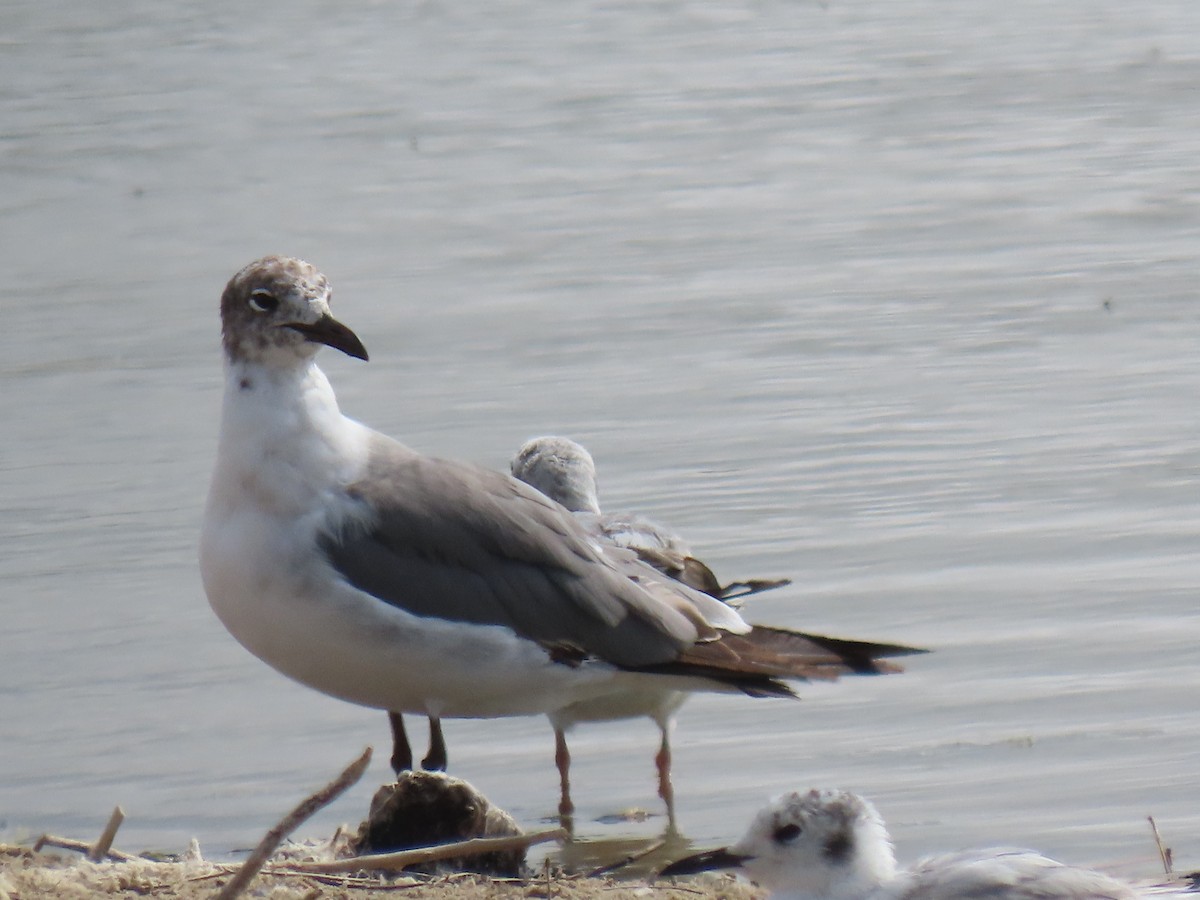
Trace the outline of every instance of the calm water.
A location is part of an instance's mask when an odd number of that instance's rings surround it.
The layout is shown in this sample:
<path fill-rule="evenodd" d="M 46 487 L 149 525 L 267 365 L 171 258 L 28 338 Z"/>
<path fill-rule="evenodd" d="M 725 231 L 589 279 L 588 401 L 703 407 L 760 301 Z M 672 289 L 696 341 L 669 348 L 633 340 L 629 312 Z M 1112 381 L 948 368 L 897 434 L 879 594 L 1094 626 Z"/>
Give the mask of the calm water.
<path fill-rule="evenodd" d="M 905 854 L 983 843 L 1028 844 L 1074 860 L 1155 870 L 1150 813 L 1183 866 L 1200 867 L 1200 612 L 1197 249 L 1200 245 L 1200 6 L 1190 0 L 967 3 L 795 2 L 439 3 L 83 3 L 12 0 L 0 7 L 0 305 L 0 474 L 0 837 L 96 834 L 115 803 L 129 814 L 118 845 L 179 849 L 194 835 L 211 855 L 243 846 L 370 742 L 379 753 L 366 781 L 306 828 L 314 835 L 361 816 L 372 788 L 388 776 L 385 718 L 293 686 L 239 648 L 207 608 L 194 559 L 221 398 L 216 298 L 235 269 L 268 251 L 309 257 L 334 280 L 336 312 L 365 339 L 371 363 L 324 355 L 345 410 L 423 450 L 500 467 L 529 435 L 570 433 L 595 452 L 607 506 L 638 510 L 676 526 L 723 576 L 794 576 L 797 585 L 754 601 L 754 620 L 937 648 L 903 676 L 812 687 L 801 704 L 700 696 L 683 710 L 675 741 L 681 827 L 701 844 L 733 838 L 767 795 L 808 784 L 854 788 L 876 799 Z M 557 798 L 550 729 L 542 719 L 448 723 L 452 767 L 529 825 L 552 813 Z M 582 728 L 575 737 L 575 791 L 584 836 L 652 835 L 663 825 L 596 821 L 627 806 L 655 809 L 650 723 Z"/>

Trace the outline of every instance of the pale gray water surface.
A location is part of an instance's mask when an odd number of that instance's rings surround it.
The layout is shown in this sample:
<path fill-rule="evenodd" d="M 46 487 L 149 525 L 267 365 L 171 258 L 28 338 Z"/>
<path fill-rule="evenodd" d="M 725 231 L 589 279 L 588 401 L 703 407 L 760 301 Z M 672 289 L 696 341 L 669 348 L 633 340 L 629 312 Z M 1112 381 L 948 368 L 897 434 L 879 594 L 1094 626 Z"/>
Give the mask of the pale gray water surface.
<path fill-rule="evenodd" d="M 1200 247 L 1200 5 L 1191 0 L 830 2 L 400 3 L 80 3 L 10 0 L 0 8 L 0 172 L 2 504 L 0 515 L 0 836 L 51 831 L 91 838 L 118 802 L 128 814 L 119 845 L 179 849 L 194 835 L 211 854 L 243 846 L 370 742 L 380 751 L 367 780 L 306 828 L 315 835 L 362 814 L 372 787 L 387 777 L 385 718 L 293 686 L 241 649 L 208 611 L 194 558 L 221 397 L 216 299 L 234 270 L 268 251 L 309 257 L 334 280 L 336 312 L 365 339 L 372 362 L 323 356 L 345 410 L 425 451 L 500 467 L 529 435 L 559 431 L 585 442 L 599 461 L 605 505 L 641 511 L 680 529 L 722 576 L 792 576 L 795 586 L 754 600 L 755 620 L 935 647 L 904 676 L 812 687 L 801 704 L 702 696 L 681 713 L 675 771 L 682 829 L 700 843 L 733 838 L 767 795 L 808 784 L 851 788 L 876 800 L 904 854 L 987 843 L 1031 845 L 1081 864 L 1127 861 L 1151 875 L 1154 851 L 1145 817 L 1153 813 L 1181 865 L 1200 866 L 1200 545 L 1197 252 Z M 553 812 L 557 786 L 548 724 L 529 719 L 447 723 L 453 767 L 528 825 Z M 651 724 L 583 727 L 575 738 L 575 791 L 584 835 L 609 838 L 662 827 L 594 821 L 627 805 L 655 809 Z"/>

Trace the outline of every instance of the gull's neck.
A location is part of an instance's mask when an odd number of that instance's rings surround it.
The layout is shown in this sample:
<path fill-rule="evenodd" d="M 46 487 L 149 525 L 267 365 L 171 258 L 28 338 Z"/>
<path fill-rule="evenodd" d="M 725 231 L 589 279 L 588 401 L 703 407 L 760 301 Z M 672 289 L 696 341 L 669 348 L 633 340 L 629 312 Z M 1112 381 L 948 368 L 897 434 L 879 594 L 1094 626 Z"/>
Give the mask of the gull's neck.
<path fill-rule="evenodd" d="M 897 877 L 897 865 L 890 838 L 881 820 L 874 816 L 856 823 L 854 830 L 855 849 L 851 864 L 840 871 L 836 880 L 832 880 L 826 895 L 831 900 L 865 900 L 886 894 L 886 887 L 894 882 Z"/>
<path fill-rule="evenodd" d="M 569 467 L 565 473 L 560 488 L 562 495 L 557 501 L 571 511 L 597 515 L 601 514 L 594 477 L 584 472 L 580 472 L 576 467 Z"/>
<path fill-rule="evenodd" d="M 365 464 L 368 429 L 341 414 L 330 382 L 311 358 L 286 368 L 242 360 L 226 360 L 226 380 L 217 461 L 210 503 L 220 506 L 256 502 L 260 507 L 283 516 L 300 515 L 314 507 L 320 497 L 357 479 Z"/>
<path fill-rule="evenodd" d="M 869 900 L 890 895 L 889 887 L 897 878 L 897 866 L 890 838 L 881 820 L 873 816 L 854 822 L 848 857 L 839 861 L 824 859 L 790 860 L 782 865 L 763 865 L 752 860 L 746 864 L 746 871 L 758 883 L 772 890 L 771 900 Z M 753 848 L 746 848 L 747 853 L 753 854 Z"/>

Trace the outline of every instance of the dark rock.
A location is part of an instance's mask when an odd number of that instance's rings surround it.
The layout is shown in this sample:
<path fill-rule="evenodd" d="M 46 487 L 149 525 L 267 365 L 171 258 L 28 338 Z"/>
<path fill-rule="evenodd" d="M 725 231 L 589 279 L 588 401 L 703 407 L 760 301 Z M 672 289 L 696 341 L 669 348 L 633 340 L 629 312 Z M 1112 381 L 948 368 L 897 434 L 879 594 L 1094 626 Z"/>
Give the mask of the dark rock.
<path fill-rule="evenodd" d="M 524 834 L 510 815 L 493 805 L 469 783 L 441 772 L 410 771 L 403 773 L 396 783 L 382 786 L 373 797 L 368 817 L 360 826 L 351 848 L 358 854 L 381 853 L 439 845 L 481 837 L 498 837 Z M 496 876 L 520 877 L 524 864 L 525 849 L 461 857 L 409 867 L 408 871 L 442 874 L 448 872 L 470 872 Z"/>

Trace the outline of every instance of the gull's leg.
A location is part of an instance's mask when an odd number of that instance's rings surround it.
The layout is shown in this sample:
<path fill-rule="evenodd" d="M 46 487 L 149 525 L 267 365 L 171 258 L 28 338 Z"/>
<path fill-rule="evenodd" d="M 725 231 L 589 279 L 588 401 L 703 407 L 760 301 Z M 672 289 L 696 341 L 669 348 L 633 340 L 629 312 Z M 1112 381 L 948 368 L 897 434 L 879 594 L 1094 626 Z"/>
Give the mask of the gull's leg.
<path fill-rule="evenodd" d="M 563 729 L 555 727 L 555 739 L 556 745 L 555 760 L 560 776 L 560 800 L 559 807 L 560 825 L 570 833 L 573 832 L 573 819 L 574 807 L 570 797 L 569 771 L 570 765 L 570 755 Z"/>
<path fill-rule="evenodd" d="M 410 745 L 406 733 L 401 713 L 389 711 L 388 717 L 392 732 L 393 748 L 390 764 L 398 779 L 402 772 L 412 770 L 413 759 Z"/>
<path fill-rule="evenodd" d="M 445 771 L 448 763 L 448 757 L 442 728 L 438 717 L 431 715 L 427 718 L 429 722 L 429 746 L 428 753 L 422 761 L 422 768 L 427 771 Z"/>
<path fill-rule="evenodd" d="M 660 723 L 661 735 L 661 744 L 655 759 L 659 783 L 659 796 L 664 800 L 667 810 L 669 831 L 676 831 L 676 821 L 673 786 L 671 780 L 671 766 L 670 725 Z"/>

